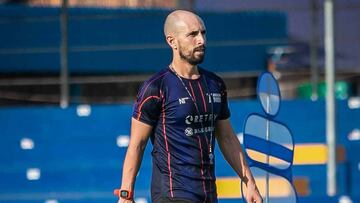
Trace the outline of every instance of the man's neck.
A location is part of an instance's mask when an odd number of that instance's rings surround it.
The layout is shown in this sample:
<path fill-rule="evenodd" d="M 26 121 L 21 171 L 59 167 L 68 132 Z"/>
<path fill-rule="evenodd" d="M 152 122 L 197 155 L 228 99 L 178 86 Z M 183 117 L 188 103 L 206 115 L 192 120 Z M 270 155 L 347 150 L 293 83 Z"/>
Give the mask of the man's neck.
<path fill-rule="evenodd" d="M 192 65 L 188 63 L 184 63 L 173 61 L 172 62 L 170 65 L 178 75 L 184 78 L 191 79 L 196 79 L 200 77 L 200 76 L 197 65 Z"/>

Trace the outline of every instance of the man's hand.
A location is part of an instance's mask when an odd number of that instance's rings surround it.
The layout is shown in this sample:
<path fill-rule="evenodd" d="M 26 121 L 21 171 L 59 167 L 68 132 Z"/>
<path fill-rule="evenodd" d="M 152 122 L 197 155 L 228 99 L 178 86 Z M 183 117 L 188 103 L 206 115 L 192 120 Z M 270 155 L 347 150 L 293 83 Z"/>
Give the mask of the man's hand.
<path fill-rule="evenodd" d="M 244 189 L 244 193 L 247 203 L 262 203 L 262 198 L 256 186 L 255 181 L 248 166 L 242 149 L 239 141 L 234 133 L 230 123 L 229 119 L 221 120 L 217 121 L 216 128 L 216 137 L 220 148 L 225 158 L 236 172 L 244 183 L 247 185 Z"/>
<path fill-rule="evenodd" d="M 125 199 L 120 196 L 120 190 L 122 189 L 115 189 L 114 191 L 114 195 L 118 197 L 119 197 L 118 203 L 135 203 L 133 199 L 132 200 L 133 197 L 131 199 L 131 200 Z"/>
<path fill-rule="evenodd" d="M 262 203 L 263 201 L 259 191 L 255 184 L 253 183 L 248 182 L 247 186 L 244 187 L 245 191 L 244 190 L 245 198 L 247 203 Z"/>
<path fill-rule="evenodd" d="M 121 198 L 119 198 L 118 203 L 134 203 L 134 200 L 128 200 Z"/>

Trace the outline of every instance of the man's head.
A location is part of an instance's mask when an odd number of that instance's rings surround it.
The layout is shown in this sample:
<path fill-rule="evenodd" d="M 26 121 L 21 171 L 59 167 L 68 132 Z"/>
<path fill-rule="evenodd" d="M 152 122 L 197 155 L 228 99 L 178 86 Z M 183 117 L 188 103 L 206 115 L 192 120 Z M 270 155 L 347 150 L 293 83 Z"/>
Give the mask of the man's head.
<path fill-rule="evenodd" d="M 196 65 L 202 62 L 204 58 L 206 41 L 205 30 L 205 26 L 201 18 L 195 14 L 191 12 L 182 10 L 176 10 L 169 14 L 166 19 L 164 26 L 164 32 L 167 42 L 172 49 L 175 57 L 179 57 L 180 59 L 185 61 L 192 65 Z"/>

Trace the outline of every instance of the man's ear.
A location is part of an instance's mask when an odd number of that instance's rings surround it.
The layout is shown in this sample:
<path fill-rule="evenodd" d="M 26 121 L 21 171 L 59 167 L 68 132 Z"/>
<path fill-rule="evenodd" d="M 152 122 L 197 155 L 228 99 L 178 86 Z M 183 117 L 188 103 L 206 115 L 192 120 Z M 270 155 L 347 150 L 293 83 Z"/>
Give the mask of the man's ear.
<path fill-rule="evenodd" d="M 176 46 L 175 38 L 173 36 L 169 35 L 167 37 L 166 35 L 166 40 L 169 46 L 173 48 L 173 49 L 177 49 L 177 44 Z"/>

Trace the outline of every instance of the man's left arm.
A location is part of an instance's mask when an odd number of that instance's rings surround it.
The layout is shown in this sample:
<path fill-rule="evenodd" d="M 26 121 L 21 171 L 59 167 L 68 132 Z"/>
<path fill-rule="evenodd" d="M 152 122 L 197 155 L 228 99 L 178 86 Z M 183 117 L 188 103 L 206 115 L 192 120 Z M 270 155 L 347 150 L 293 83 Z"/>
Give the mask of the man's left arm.
<path fill-rule="evenodd" d="M 263 201 L 258 190 L 253 176 L 246 161 L 245 156 L 239 141 L 233 130 L 229 119 L 224 119 L 226 120 L 221 120 L 217 121 L 216 126 L 216 137 L 220 148 L 225 158 L 241 179 L 246 185 L 246 189 L 245 194 L 246 200 L 251 203 L 255 202 L 258 203 Z"/>

